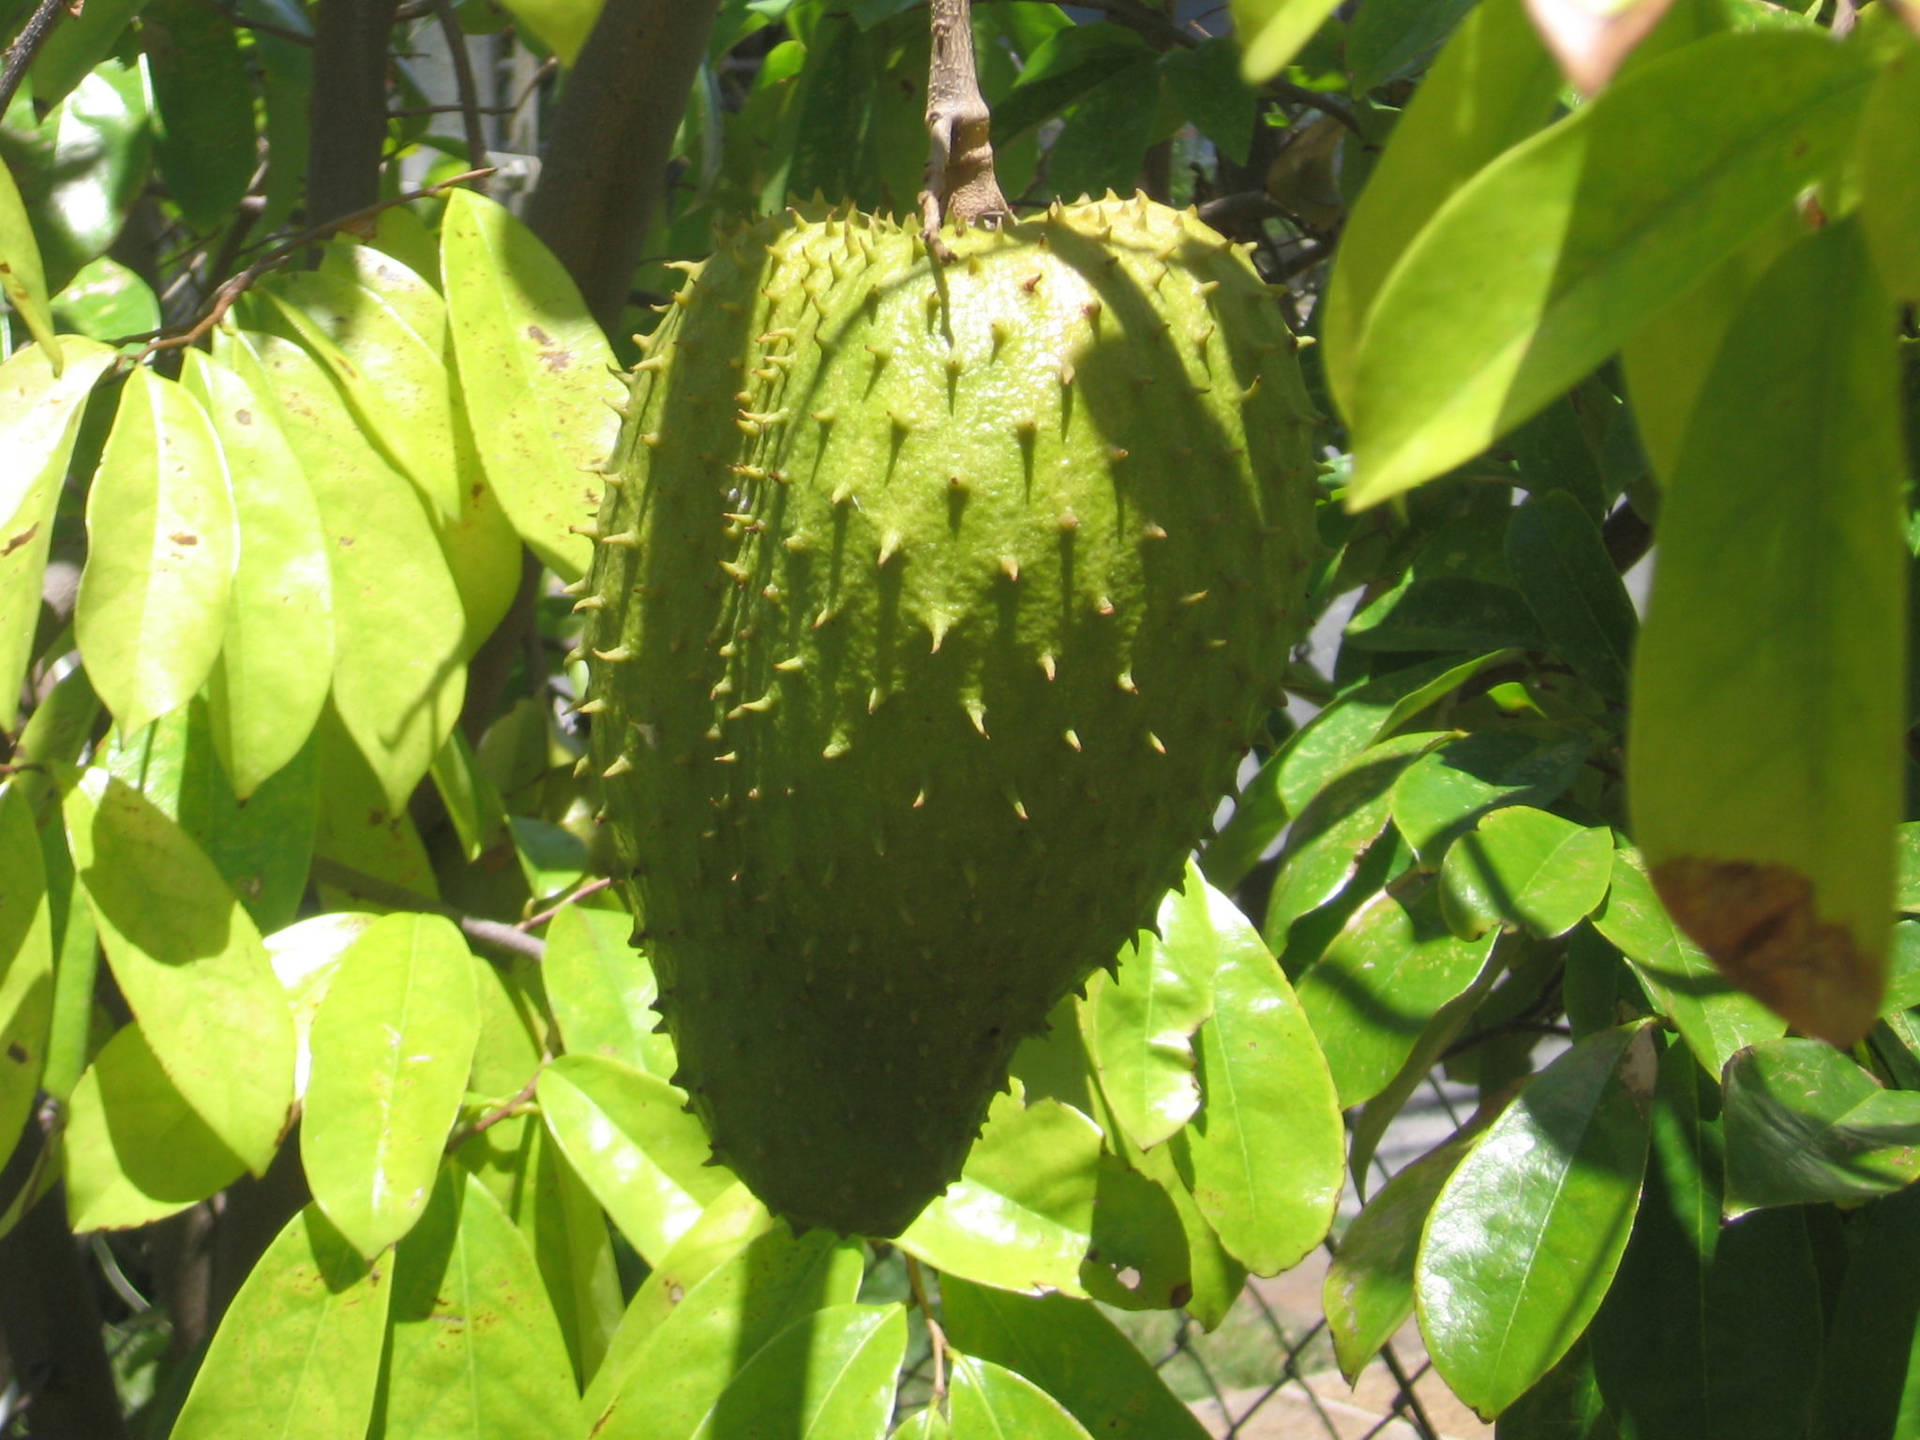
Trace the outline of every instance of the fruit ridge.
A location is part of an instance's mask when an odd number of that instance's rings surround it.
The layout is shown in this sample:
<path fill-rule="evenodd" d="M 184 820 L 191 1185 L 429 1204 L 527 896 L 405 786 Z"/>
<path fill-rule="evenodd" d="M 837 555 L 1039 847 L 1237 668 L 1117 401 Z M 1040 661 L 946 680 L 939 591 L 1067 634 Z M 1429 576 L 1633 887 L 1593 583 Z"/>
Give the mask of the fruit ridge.
<path fill-rule="evenodd" d="M 1310 411 L 1285 323 L 1249 262 L 1192 214 L 1109 195 L 1008 227 L 953 235 L 954 263 L 935 263 L 914 231 L 850 211 L 802 206 L 742 232 L 687 276 L 632 374 L 585 597 L 591 749 L 618 864 L 627 871 L 685 1086 L 721 1160 L 796 1225 L 891 1236 L 955 1177 L 1017 1044 L 1150 918 L 1208 824 L 1304 620 L 1304 575 L 1312 554 Z"/>

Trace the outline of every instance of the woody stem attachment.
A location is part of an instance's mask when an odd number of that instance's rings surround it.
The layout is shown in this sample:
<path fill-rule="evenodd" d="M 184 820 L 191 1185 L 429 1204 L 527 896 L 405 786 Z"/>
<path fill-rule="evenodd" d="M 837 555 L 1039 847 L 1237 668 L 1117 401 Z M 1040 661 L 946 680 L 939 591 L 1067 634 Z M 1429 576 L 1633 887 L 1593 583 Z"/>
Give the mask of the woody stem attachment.
<path fill-rule="evenodd" d="M 931 144 L 920 201 L 924 236 L 931 251 L 943 261 L 952 258 L 939 233 L 945 221 L 996 226 L 1012 216 L 995 176 L 993 154 L 989 138 L 990 113 L 978 84 L 970 16 L 971 0 L 930 0 L 932 42 L 926 119 Z"/>

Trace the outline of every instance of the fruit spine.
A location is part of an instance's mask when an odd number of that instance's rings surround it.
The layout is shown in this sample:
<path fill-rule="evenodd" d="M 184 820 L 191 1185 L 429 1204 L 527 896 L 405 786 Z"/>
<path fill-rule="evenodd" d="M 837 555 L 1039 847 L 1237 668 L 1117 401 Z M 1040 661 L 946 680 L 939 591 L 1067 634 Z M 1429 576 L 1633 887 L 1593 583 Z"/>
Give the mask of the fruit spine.
<path fill-rule="evenodd" d="M 1303 579 L 1312 550 L 1310 411 L 1285 323 L 1250 263 L 1190 213 L 1108 196 L 1006 228 L 953 235 L 954 263 L 936 264 L 914 232 L 849 211 L 793 210 L 742 233 L 688 276 L 634 371 L 586 596 L 592 752 L 618 861 L 627 868 L 685 1085 L 721 1159 L 794 1223 L 890 1236 L 955 1177 L 1017 1042 L 1149 920 L 1225 790 L 1304 618 Z"/>

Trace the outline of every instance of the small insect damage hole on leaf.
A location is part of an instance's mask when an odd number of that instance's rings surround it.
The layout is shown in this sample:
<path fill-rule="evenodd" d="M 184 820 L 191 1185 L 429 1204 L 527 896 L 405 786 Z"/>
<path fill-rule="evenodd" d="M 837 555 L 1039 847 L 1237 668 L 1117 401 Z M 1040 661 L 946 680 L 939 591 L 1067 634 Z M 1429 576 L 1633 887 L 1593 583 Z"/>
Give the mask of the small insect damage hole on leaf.
<path fill-rule="evenodd" d="M 1791 867 L 1775 863 L 1719 860 L 1685 856 L 1654 864 L 1651 873 L 1657 891 L 1673 917 L 1736 986 L 1751 993 L 1801 1031 L 1843 1047 L 1853 1045 L 1872 1027 L 1878 1012 L 1885 982 L 1877 958 L 1862 952 L 1845 926 L 1819 918 L 1812 881 Z"/>

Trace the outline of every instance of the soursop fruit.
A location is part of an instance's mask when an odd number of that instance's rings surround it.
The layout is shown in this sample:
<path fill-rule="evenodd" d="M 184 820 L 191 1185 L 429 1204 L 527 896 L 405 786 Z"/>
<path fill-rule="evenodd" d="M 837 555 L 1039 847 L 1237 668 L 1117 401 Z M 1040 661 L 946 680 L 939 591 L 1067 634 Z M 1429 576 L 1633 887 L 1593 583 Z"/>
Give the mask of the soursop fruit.
<path fill-rule="evenodd" d="M 1108 197 L 1008 227 L 954 234 L 952 263 L 933 261 L 916 232 L 850 211 L 794 210 L 743 232 L 688 275 L 634 371 L 585 595 L 592 767 L 603 777 L 607 826 L 630 882 L 685 1086 L 720 1158 L 795 1225 L 892 1236 L 956 1176 L 1017 1043 L 1146 923 L 1207 826 L 1304 620 L 1304 576 L 1312 551 L 1310 411 L 1284 321 L 1248 260 L 1188 212 Z"/>

